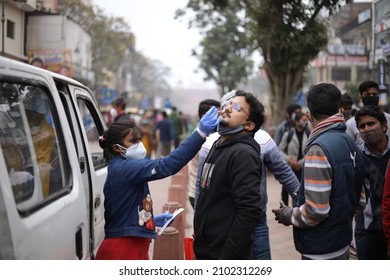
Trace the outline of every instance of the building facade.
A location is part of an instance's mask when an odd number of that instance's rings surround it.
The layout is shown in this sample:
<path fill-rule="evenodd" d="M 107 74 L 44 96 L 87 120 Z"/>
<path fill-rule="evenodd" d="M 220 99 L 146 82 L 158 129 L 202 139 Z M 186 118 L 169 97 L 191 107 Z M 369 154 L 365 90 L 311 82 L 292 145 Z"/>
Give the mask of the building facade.
<path fill-rule="evenodd" d="M 311 62 L 309 69 L 309 73 L 312 84 L 324 82 L 330 82 L 336 84 L 340 89 L 344 89 L 348 83 L 355 84 L 359 84 L 365 80 L 374 80 L 380 85 L 381 101 L 383 106 L 388 104 L 390 76 L 390 1 L 386 0 L 373 0 L 375 1 L 364 3 L 350 3 L 342 7 L 339 12 L 333 19 L 331 23 L 330 40 L 326 50 L 320 53 L 316 59 Z"/>
<path fill-rule="evenodd" d="M 358 83 L 363 80 L 369 79 L 372 71 L 372 65 L 370 65 L 371 37 L 371 20 L 372 16 L 371 7 L 371 3 L 352 3 L 343 6 L 331 22 L 330 39 L 326 49 L 318 55 L 316 59 L 311 62 L 310 69 L 310 76 L 313 84 L 324 82 L 332 82 L 342 90 L 347 83 Z"/>
<path fill-rule="evenodd" d="M 94 83 L 94 75 L 92 71 L 91 40 L 91 36 L 77 24 L 65 16 L 58 14 L 58 0 L 0 0 L 2 14 L 1 15 L 1 23 L 2 27 L 0 31 L 1 41 L 1 55 L 7 57 L 27 63 L 34 63 L 34 65 L 68 76 L 86 84 L 90 85 Z"/>

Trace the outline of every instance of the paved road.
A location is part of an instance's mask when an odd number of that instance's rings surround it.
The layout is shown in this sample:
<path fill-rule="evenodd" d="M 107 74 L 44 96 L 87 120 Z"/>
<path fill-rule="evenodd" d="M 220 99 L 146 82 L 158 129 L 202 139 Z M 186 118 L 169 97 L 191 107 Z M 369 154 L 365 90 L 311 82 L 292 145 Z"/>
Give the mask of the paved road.
<path fill-rule="evenodd" d="M 294 248 L 292 236 L 292 227 L 286 227 L 277 223 L 274 219 L 274 216 L 270 209 L 278 207 L 280 199 L 281 184 L 275 180 L 273 176 L 269 174 L 267 177 L 268 191 L 269 200 L 267 213 L 268 217 L 268 224 L 270 228 L 271 255 L 273 260 L 296 260 L 300 259 L 300 256 Z M 168 192 L 171 181 L 171 177 L 156 181 L 150 182 L 150 189 L 153 201 L 155 212 L 157 214 L 161 212 L 164 204 L 168 201 Z M 187 201 L 184 212 L 186 225 L 185 230 L 185 236 L 191 236 L 193 231 L 192 224 L 193 211 L 189 202 Z M 154 243 L 151 243 L 149 255 L 151 259 L 153 255 L 153 247 Z"/>

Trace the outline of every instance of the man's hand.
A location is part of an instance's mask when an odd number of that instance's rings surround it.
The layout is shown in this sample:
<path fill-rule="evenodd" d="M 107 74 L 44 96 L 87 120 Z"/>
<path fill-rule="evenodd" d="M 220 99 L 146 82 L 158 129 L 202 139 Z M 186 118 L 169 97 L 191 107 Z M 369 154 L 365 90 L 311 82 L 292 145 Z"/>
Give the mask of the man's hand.
<path fill-rule="evenodd" d="M 281 200 L 280 202 L 280 207 L 277 209 L 272 209 L 272 211 L 275 215 L 275 220 L 284 225 L 287 226 L 291 225 L 291 223 L 292 209 L 284 204 Z"/>

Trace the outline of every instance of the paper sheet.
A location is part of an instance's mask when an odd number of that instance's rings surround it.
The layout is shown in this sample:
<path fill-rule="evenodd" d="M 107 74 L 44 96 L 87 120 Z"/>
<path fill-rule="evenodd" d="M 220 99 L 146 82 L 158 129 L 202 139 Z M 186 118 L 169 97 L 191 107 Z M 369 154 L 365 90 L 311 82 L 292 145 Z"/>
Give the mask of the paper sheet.
<path fill-rule="evenodd" d="M 157 234 L 159 236 L 163 233 L 168 226 L 174 218 L 182 212 L 184 211 L 184 208 L 179 208 L 175 210 L 172 214 L 173 215 L 170 219 L 165 222 L 165 223 L 160 229 Z"/>

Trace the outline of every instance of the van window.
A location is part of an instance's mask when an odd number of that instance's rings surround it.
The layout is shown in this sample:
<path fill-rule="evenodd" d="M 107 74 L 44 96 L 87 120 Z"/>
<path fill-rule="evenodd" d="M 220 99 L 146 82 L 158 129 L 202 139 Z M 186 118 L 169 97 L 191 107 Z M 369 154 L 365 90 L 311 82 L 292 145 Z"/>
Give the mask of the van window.
<path fill-rule="evenodd" d="M 89 146 L 92 156 L 93 163 L 95 170 L 97 170 L 108 165 L 108 158 L 104 154 L 102 149 L 99 145 L 99 137 L 102 133 L 102 131 L 100 134 L 95 118 L 99 118 L 97 117 L 97 113 L 94 108 L 96 108 L 92 105 L 91 101 L 84 97 L 79 96 L 77 102 L 81 115 L 86 133 Z"/>
<path fill-rule="evenodd" d="M 0 82 L 0 142 L 10 180 L 12 190 L 18 210 L 22 212 L 37 207 L 52 198 L 54 199 L 56 194 L 69 190 L 70 174 L 69 162 L 64 147 L 64 138 L 59 128 L 58 116 L 45 87 L 19 83 Z"/>

